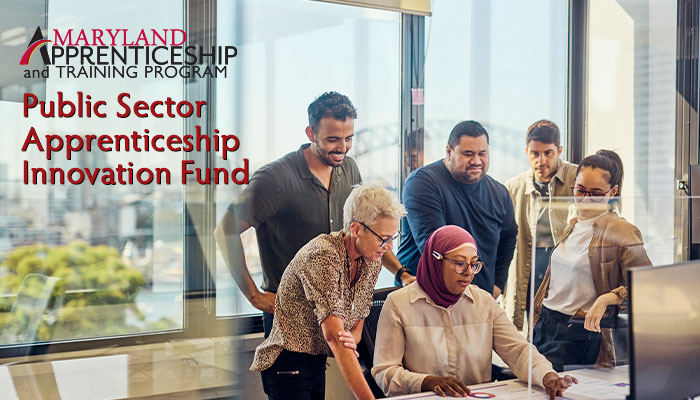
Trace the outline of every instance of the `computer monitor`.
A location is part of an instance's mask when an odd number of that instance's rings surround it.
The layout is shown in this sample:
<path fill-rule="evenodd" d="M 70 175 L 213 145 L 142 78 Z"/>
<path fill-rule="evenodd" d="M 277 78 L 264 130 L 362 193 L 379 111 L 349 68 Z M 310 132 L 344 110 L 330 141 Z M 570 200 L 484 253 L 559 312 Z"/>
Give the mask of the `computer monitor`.
<path fill-rule="evenodd" d="M 628 271 L 630 294 L 630 397 L 635 400 L 658 399 L 676 400 L 691 398 L 700 394 L 700 261 L 691 262 L 660 267 L 645 267 L 633 268 Z"/>

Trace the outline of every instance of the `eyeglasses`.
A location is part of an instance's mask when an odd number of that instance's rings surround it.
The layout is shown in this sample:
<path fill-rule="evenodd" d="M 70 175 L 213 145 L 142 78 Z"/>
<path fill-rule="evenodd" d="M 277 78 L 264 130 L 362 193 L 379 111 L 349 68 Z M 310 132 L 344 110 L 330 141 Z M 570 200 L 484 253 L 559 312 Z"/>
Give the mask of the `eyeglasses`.
<path fill-rule="evenodd" d="M 398 233 L 394 236 L 390 238 L 384 238 L 375 232 L 364 223 L 358 221 L 362 226 L 368 230 L 378 238 L 381 242 L 380 247 L 384 247 L 387 243 L 392 242 L 398 238 L 400 234 L 401 233 Z"/>
<path fill-rule="evenodd" d="M 605 196 L 612 191 L 613 188 L 603 193 L 604 192 L 592 192 L 577 186 L 571 186 L 574 196 L 579 197 L 584 197 L 588 196 L 592 198 L 598 199 L 598 200 Z"/>
<path fill-rule="evenodd" d="M 462 274 L 466 272 L 469 267 L 474 275 L 476 274 L 483 268 L 484 264 L 482 261 L 478 260 L 472 263 L 465 261 L 461 261 L 448 258 L 441 254 L 436 251 L 432 251 L 432 256 L 439 260 L 445 260 L 453 264 L 456 272 L 459 274 Z"/>

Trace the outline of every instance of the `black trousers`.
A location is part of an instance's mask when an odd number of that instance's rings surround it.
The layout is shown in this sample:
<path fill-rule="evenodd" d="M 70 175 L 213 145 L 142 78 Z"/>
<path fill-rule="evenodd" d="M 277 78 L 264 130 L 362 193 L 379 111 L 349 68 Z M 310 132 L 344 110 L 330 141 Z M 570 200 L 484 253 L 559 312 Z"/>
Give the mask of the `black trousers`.
<path fill-rule="evenodd" d="M 536 293 L 543 280 L 545 274 L 549 264 L 550 257 L 553 247 L 536 247 L 535 262 L 535 268 L 531 269 L 531 273 L 535 273 L 535 281 L 534 288 L 531 287 L 530 282 L 530 277 L 528 277 L 528 291 L 526 294 L 526 310 L 529 314 L 530 308 L 530 290 Z"/>
<path fill-rule="evenodd" d="M 262 315 L 263 322 L 264 334 L 264 338 L 268 338 L 270 335 L 273 323 L 274 318 L 274 314 L 266 313 L 268 312 L 263 312 L 263 317 Z"/>
<path fill-rule="evenodd" d="M 570 316 L 547 308 L 543 306 L 538 321 L 534 328 L 534 344 L 539 352 L 543 355 L 553 364 L 553 368 L 558 372 L 568 369 L 595 364 L 600 350 L 601 337 L 600 333 L 585 330 L 582 324 L 569 324 Z"/>
<path fill-rule="evenodd" d="M 325 375 L 327 355 L 313 355 L 283 350 L 273 365 L 262 373 L 263 388 L 270 400 L 321 400 L 325 398 Z"/>

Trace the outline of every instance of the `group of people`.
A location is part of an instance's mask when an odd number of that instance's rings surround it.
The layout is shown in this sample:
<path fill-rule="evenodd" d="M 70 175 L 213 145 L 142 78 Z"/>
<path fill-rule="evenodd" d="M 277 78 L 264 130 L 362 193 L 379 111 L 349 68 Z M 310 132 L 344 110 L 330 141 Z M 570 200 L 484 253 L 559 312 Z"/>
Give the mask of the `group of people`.
<path fill-rule="evenodd" d="M 356 358 L 365 316 L 369 315 L 374 287 L 382 265 L 396 277 L 396 285 L 404 287 L 388 295 L 377 328 L 372 376 L 386 395 L 433 391 L 441 395 L 467 396 L 469 385 L 490 381 L 493 349 L 521 380 L 527 380 L 530 350 L 532 354 L 532 378 L 554 399 L 577 380 L 557 374 L 569 365 L 615 365 L 611 331 L 599 325 L 608 305 L 620 305 L 626 299 L 625 268 L 650 264 L 639 230 L 617 214 L 623 178 L 622 162 L 615 152 L 603 150 L 583 159 L 578 166 L 561 160 L 560 132 L 553 122 L 542 119 L 528 128 L 525 149 L 532 168 L 502 185 L 487 174 L 490 159 L 488 131 L 476 121 L 459 122 L 451 131 L 444 158 L 414 171 L 406 180 L 402 195 L 403 205 L 388 191 L 377 185 L 362 185 L 358 167 L 346 154 L 351 149 L 357 112 L 347 96 L 328 91 L 309 104 L 306 134 L 311 143 L 257 170 L 246 188 L 229 207 L 214 234 L 238 287 L 255 308 L 262 310 L 265 340 L 257 349 L 251 370 L 261 372 L 264 390 L 270 399 L 324 398 L 326 358 L 333 355 L 348 386 L 358 399 L 374 398 Z M 263 273 L 262 292 L 257 288 L 247 268 L 239 234 L 253 226 L 256 231 Z M 529 344 L 520 331 L 532 306 L 535 343 Z M 575 197 L 572 208 L 555 206 L 553 197 Z M 401 240 L 396 256 L 392 250 L 401 224 Z M 531 304 L 528 294 L 532 279 L 537 292 Z M 570 324 L 570 318 L 581 318 L 582 324 Z M 536 263 L 531 266 L 534 247 Z M 502 293 L 501 306 L 495 301 Z"/>

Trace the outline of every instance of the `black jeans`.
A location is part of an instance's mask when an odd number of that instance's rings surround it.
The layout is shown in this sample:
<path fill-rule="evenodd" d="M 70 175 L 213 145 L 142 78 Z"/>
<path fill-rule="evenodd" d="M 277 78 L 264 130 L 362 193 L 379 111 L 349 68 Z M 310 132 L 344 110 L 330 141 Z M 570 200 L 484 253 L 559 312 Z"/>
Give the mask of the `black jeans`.
<path fill-rule="evenodd" d="M 555 370 L 560 372 L 571 367 L 589 366 L 595 363 L 600 350 L 601 337 L 600 333 L 585 330 L 582 324 L 568 324 L 570 316 L 549 309 L 543 306 L 538 321 L 534 328 L 534 344 L 539 352 L 543 355 L 552 363 Z"/>
<path fill-rule="evenodd" d="M 553 247 L 536 247 L 535 260 L 535 268 L 530 271 L 535 274 L 535 281 L 534 290 L 530 284 L 530 277 L 528 277 L 528 291 L 526 294 L 526 310 L 529 314 L 530 308 L 530 291 L 532 288 L 535 294 L 536 293 L 543 280 L 545 274 L 549 264 L 550 257 Z"/>
<path fill-rule="evenodd" d="M 313 355 L 282 350 L 274 364 L 269 368 L 261 373 L 264 390 L 270 400 L 313 400 L 325 398 L 325 385 L 326 355 Z"/>
<path fill-rule="evenodd" d="M 264 338 L 268 338 L 270 335 L 273 323 L 274 315 L 266 312 L 263 312 L 263 317 L 262 315 L 263 320 L 264 336 Z"/>

